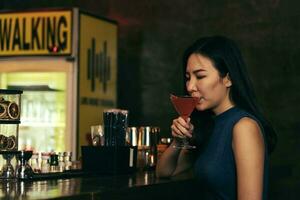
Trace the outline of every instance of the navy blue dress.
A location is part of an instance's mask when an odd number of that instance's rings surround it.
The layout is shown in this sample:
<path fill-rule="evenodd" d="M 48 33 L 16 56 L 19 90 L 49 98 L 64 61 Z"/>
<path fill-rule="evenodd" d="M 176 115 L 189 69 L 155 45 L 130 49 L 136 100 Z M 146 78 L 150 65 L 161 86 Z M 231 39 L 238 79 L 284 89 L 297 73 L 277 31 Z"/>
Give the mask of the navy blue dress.
<path fill-rule="evenodd" d="M 232 131 L 234 126 L 241 118 L 246 117 L 252 118 L 260 124 L 256 118 L 248 113 L 236 107 L 234 107 L 218 115 L 214 119 L 214 124 L 213 131 L 205 148 L 198 156 L 194 168 L 197 179 L 201 185 L 202 189 L 206 194 L 205 199 L 228 200 L 233 200 L 237 199 L 237 179 L 235 161 L 232 146 Z M 263 190 L 263 199 L 267 200 L 268 176 L 268 157 L 267 150 L 265 150 L 265 158 Z"/>

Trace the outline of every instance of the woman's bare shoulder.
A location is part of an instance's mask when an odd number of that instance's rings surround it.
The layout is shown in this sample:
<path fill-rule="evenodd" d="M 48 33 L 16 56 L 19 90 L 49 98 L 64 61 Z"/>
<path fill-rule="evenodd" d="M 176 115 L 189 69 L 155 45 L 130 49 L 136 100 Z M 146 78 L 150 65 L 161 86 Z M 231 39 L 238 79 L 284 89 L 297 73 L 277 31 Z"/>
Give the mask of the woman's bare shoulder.
<path fill-rule="evenodd" d="M 252 152 L 259 149 L 264 151 L 264 140 L 263 136 L 262 131 L 257 121 L 249 117 L 243 117 L 234 125 L 233 130 L 233 146 L 234 148 L 243 149 L 246 151 Z"/>

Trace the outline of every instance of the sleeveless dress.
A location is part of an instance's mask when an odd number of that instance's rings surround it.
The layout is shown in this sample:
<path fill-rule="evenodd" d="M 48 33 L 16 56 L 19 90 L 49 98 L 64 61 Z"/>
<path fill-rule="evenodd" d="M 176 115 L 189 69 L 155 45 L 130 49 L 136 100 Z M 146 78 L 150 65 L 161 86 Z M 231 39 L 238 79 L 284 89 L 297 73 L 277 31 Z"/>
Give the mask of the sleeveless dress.
<path fill-rule="evenodd" d="M 205 148 L 198 156 L 195 163 L 194 169 L 196 177 L 205 193 L 205 199 L 224 200 L 233 200 L 237 199 L 237 179 L 234 155 L 232 148 L 232 131 L 234 126 L 241 118 L 246 117 L 253 118 L 260 126 L 263 133 L 263 129 L 258 120 L 250 114 L 236 107 L 234 107 L 218 115 L 214 119 L 214 124 L 213 131 Z M 263 191 L 263 200 L 267 200 L 268 178 L 269 171 L 268 166 L 269 160 L 265 142 L 265 153 Z"/>

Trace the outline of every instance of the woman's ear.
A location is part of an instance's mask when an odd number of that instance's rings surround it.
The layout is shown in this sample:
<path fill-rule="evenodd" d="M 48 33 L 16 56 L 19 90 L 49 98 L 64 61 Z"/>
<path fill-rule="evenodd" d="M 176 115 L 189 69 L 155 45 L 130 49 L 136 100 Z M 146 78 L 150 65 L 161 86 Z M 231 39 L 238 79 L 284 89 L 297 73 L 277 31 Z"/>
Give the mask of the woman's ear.
<path fill-rule="evenodd" d="M 231 79 L 229 75 L 229 74 L 228 72 L 224 78 L 223 77 L 223 82 L 226 87 L 231 87 L 232 85 Z"/>

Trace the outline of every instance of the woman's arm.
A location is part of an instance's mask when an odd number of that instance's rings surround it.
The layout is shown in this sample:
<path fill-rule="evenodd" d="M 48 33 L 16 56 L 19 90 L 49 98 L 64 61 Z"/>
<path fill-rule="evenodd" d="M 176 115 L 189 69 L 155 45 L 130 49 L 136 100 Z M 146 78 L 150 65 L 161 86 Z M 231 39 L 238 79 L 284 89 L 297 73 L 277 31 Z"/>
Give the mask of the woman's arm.
<path fill-rule="evenodd" d="M 167 148 L 158 161 L 156 169 L 156 175 L 159 177 L 170 177 L 190 169 L 192 167 L 193 161 L 193 157 L 192 153 L 188 150 L 180 149 L 173 148 L 172 146 L 176 144 L 176 140 L 174 139 L 171 145 Z"/>
<path fill-rule="evenodd" d="M 233 128 L 233 139 L 232 144 L 235 158 L 237 173 L 237 192 L 238 200 L 261 200 L 263 192 L 263 183 L 264 163 L 265 149 L 263 136 L 260 128 L 256 121 L 250 118 L 246 117 L 240 120 Z"/>
<path fill-rule="evenodd" d="M 190 137 L 192 136 L 193 126 L 190 122 L 190 118 L 186 121 L 180 117 L 174 120 L 173 119 L 173 123 L 171 127 L 172 133 L 173 139 L 174 137 L 172 144 L 167 148 L 158 161 L 156 169 L 156 175 L 159 177 L 169 177 L 178 174 L 191 168 L 193 163 L 193 157 L 192 152 L 191 152 L 187 150 L 174 148 L 173 147 L 177 143 L 179 138 L 186 137 Z"/>

